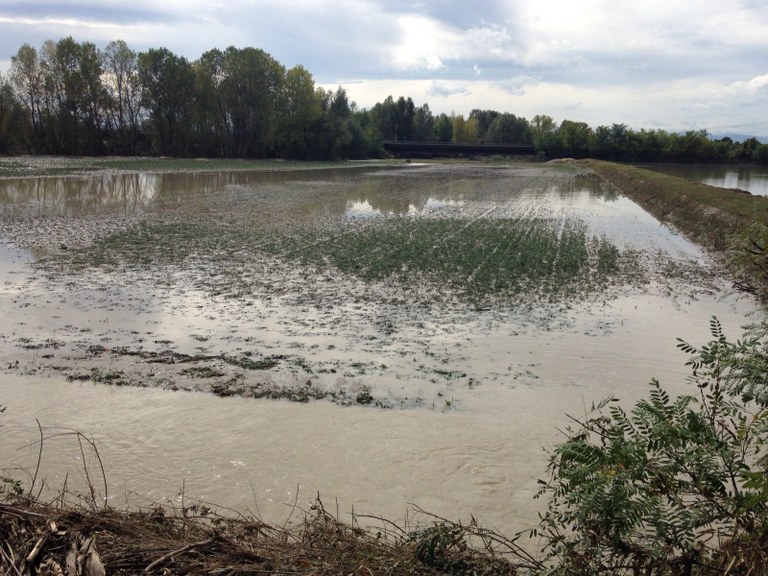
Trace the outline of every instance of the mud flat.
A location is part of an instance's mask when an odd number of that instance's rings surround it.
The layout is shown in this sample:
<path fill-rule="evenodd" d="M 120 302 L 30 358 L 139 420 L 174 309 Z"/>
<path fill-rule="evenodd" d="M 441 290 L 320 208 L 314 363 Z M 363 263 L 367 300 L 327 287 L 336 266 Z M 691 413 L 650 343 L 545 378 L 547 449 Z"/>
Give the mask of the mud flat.
<path fill-rule="evenodd" d="M 684 357 L 674 349 L 677 336 L 695 342 L 706 340 L 709 318 L 714 314 L 735 334 L 755 304 L 732 293 L 715 260 L 655 220 L 583 166 L 440 164 L 267 172 L 101 174 L 93 177 L 0 180 L 0 305 L 5 316 L 0 336 L 0 361 L 4 371 L 0 403 L 8 406 L 2 452 L 36 441 L 35 421 L 93 433 L 105 450 L 114 498 L 131 502 L 175 497 L 183 481 L 187 496 L 279 517 L 297 493 L 311 500 L 319 489 L 342 507 L 401 519 L 409 502 L 450 518 L 472 515 L 509 533 L 535 521 L 535 481 L 544 471 L 543 447 L 555 441 L 566 412 L 582 411 L 608 393 L 630 401 L 643 395 L 652 376 L 678 391 L 685 387 Z M 77 456 L 65 452 L 49 469 L 53 479 Z M 29 466 L 29 449 L 15 452 L 20 466 Z"/>

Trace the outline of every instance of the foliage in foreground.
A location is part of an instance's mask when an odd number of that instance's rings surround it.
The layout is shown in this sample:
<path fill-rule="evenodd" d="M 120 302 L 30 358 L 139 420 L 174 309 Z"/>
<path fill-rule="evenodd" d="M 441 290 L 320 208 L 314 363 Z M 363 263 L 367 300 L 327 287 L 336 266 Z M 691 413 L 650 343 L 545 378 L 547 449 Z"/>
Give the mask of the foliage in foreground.
<path fill-rule="evenodd" d="M 680 340 L 679 348 L 688 355 L 694 394 L 672 398 L 657 381 L 651 382 L 649 397 L 637 403 L 627 414 L 611 397 L 599 405 L 585 419 L 576 419 L 566 441 L 556 447 L 550 457 L 550 479 L 542 484 L 539 494 L 551 497 L 548 508 L 535 535 L 542 536 L 554 574 L 762 574 L 768 555 L 768 457 L 768 390 L 764 382 L 768 367 L 768 351 L 765 338 L 768 325 L 753 329 L 744 340 L 728 342 L 718 321 L 711 320 L 712 342 L 698 349 Z"/>

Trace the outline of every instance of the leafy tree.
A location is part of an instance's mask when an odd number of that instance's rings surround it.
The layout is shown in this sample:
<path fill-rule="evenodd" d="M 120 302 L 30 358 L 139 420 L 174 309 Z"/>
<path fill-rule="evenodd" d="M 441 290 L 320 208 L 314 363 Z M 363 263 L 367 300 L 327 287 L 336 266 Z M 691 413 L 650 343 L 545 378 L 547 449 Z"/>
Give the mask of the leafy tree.
<path fill-rule="evenodd" d="M 752 159 L 756 162 L 760 164 L 768 164 L 768 144 L 761 144 L 756 146 L 752 154 Z"/>
<path fill-rule="evenodd" d="M 43 76 L 37 50 L 28 44 L 23 44 L 16 55 L 11 58 L 10 78 L 16 94 L 22 104 L 28 118 L 30 129 L 25 135 L 26 144 L 35 152 L 41 152 L 43 145 L 43 122 L 42 118 L 43 82 Z"/>
<path fill-rule="evenodd" d="M 709 138 L 706 130 L 691 130 L 682 135 L 674 133 L 670 135 L 670 142 L 669 151 L 671 160 L 683 162 L 702 162 L 715 161 L 717 157 L 716 151 L 713 143 Z"/>
<path fill-rule="evenodd" d="M 195 83 L 195 75 L 191 65 L 185 58 L 176 55 L 166 48 L 159 48 L 140 53 L 138 57 L 138 74 L 143 89 L 142 96 L 142 104 L 148 109 L 154 131 L 154 150 L 156 154 L 188 155 L 191 141 L 191 119 L 193 107 Z"/>
<path fill-rule="evenodd" d="M 477 121 L 478 137 L 480 142 L 499 143 L 506 142 L 503 140 L 489 140 L 487 136 L 487 132 L 500 113 L 494 110 L 486 110 L 474 109 L 469 113 L 469 118 Z"/>
<path fill-rule="evenodd" d="M 531 137 L 529 123 L 525 118 L 515 116 L 514 114 L 506 113 L 498 114 L 498 112 L 485 133 L 484 142 L 489 143 L 516 144 L 531 144 Z"/>
<path fill-rule="evenodd" d="M 665 146 L 670 136 L 663 130 L 649 130 L 642 129 L 636 135 L 638 143 L 638 149 L 637 156 L 640 161 L 654 162 L 664 161 L 665 156 Z"/>
<path fill-rule="evenodd" d="M 414 118 L 414 125 L 413 138 L 417 141 L 435 141 L 435 121 L 428 104 L 424 104 L 416 108 Z"/>
<path fill-rule="evenodd" d="M 612 154 L 616 160 L 635 160 L 635 151 L 636 147 L 632 131 L 624 124 L 614 124 L 610 128 L 610 139 L 612 147 Z"/>
<path fill-rule="evenodd" d="M 478 132 L 478 123 L 476 119 L 471 118 L 467 120 L 464 119 L 463 115 L 458 115 L 453 118 L 453 129 L 451 141 L 455 143 L 478 143 L 479 139 Z"/>
<path fill-rule="evenodd" d="M 346 91 L 340 86 L 335 93 L 329 90 L 324 92 L 322 108 L 324 112 L 325 144 L 322 150 L 317 151 L 321 158 L 330 160 L 337 159 L 348 159 L 354 155 L 352 149 L 355 144 L 354 140 L 362 137 L 358 126 L 351 121 L 352 113 Z"/>
<path fill-rule="evenodd" d="M 559 136 L 557 131 L 557 127 L 553 119 L 547 115 L 535 115 L 531 122 L 531 132 L 533 144 L 540 154 L 554 156 L 559 146 Z"/>
<path fill-rule="evenodd" d="M 282 84 L 285 73 L 284 67 L 263 50 L 252 48 L 238 49 L 230 46 L 224 53 L 223 74 L 221 85 L 221 96 L 229 127 L 229 131 L 232 142 L 232 155 L 239 157 L 265 157 L 274 153 L 277 141 L 279 104 L 282 90 Z"/>
<path fill-rule="evenodd" d="M 101 147 L 104 123 L 103 111 L 106 100 L 106 93 L 101 81 L 102 74 L 101 59 L 94 43 L 78 43 L 70 36 L 55 43 L 51 41 L 44 44 L 42 66 L 44 73 L 47 98 L 48 143 L 56 153 L 71 153 L 82 154 L 103 152 Z"/>
<path fill-rule="evenodd" d="M 451 118 L 446 113 L 441 113 L 435 121 L 435 135 L 438 142 L 450 142 L 453 134 L 453 123 Z"/>
<path fill-rule="evenodd" d="M 542 536 L 555 574 L 689 574 L 754 573 L 762 570 L 767 557 L 765 540 L 768 535 L 768 490 L 766 450 L 768 443 L 768 392 L 764 377 L 768 368 L 767 323 L 735 343 L 727 340 L 718 321 L 711 320 L 712 340 L 700 349 L 681 341 L 678 347 L 690 357 L 692 394 L 672 398 L 656 380 L 651 382 L 650 395 L 627 412 L 611 397 L 569 430 L 566 441 L 556 446 L 550 458 L 549 481 L 543 481 L 539 496 L 550 496 L 548 509 L 534 533 Z"/>
<path fill-rule="evenodd" d="M 138 58 L 136 52 L 129 48 L 125 41 L 118 40 L 109 43 L 103 53 L 104 84 L 108 97 L 108 107 L 109 123 L 112 130 L 112 151 L 133 154 L 137 153 L 137 147 L 141 115 L 141 86 L 139 82 L 138 67 Z"/>
<path fill-rule="evenodd" d="M 16 98 L 13 88 L 9 80 L 0 73 L 0 154 L 5 154 L 18 153 L 24 150 L 23 143 L 19 136 L 23 133 L 23 126 L 24 116 L 20 102 Z"/>
<path fill-rule="evenodd" d="M 390 94 L 382 103 L 378 103 L 372 108 L 371 112 L 376 123 L 379 132 L 384 140 L 388 140 L 409 141 L 414 139 L 415 129 L 416 108 L 412 98 L 399 97 L 396 102 Z"/>
<path fill-rule="evenodd" d="M 221 157 L 229 155 L 229 147 L 230 143 L 226 115 L 221 97 L 221 84 L 223 80 L 223 67 L 224 55 L 221 50 L 214 49 L 206 52 L 192 65 L 195 73 L 195 96 L 193 117 L 195 126 L 193 150 L 196 155 Z"/>
<path fill-rule="evenodd" d="M 317 131 L 322 114 L 321 101 L 322 97 L 316 93 L 314 80 L 310 72 L 301 66 L 297 66 L 287 71 L 282 87 L 282 93 L 279 122 L 279 147 L 284 157 L 295 159 L 303 159 L 311 157 L 316 145 Z"/>
<path fill-rule="evenodd" d="M 362 132 L 365 149 L 359 151 L 362 157 L 371 158 L 380 158 L 384 156 L 385 152 L 383 147 L 381 135 L 379 133 L 370 111 L 364 109 L 354 111 L 354 120 Z"/>
<path fill-rule="evenodd" d="M 740 144 L 736 146 L 737 149 L 733 158 L 738 161 L 748 161 L 757 160 L 757 153 L 762 144 L 755 138 L 753 137 L 745 140 Z"/>
<path fill-rule="evenodd" d="M 768 163 L 768 147 L 752 137 L 739 144 L 728 137 L 713 141 L 704 129 L 678 134 L 655 130 L 635 131 L 620 123 L 592 129 L 584 123 L 566 119 L 558 126 L 550 116 L 538 115 L 531 120 L 498 111 L 474 109 L 468 117 L 442 114 L 434 117 L 427 103 L 416 107 L 411 97 L 388 97 L 368 110 L 358 110 L 343 91 L 328 92 L 316 88 L 311 74 L 300 65 L 288 70 L 260 48 L 211 49 L 192 63 L 161 47 L 138 55 L 123 41 L 112 42 L 100 53 L 91 42 L 79 43 L 69 36 L 58 41 L 48 40 L 37 50 L 25 43 L 11 60 L 10 83 L 2 84 L 2 149 L 7 150 L 12 139 L 14 148 L 36 153 L 142 153 L 239 157 L 358 158 L 383 154 L 382 140 L 533 144 L 541 157 L 590 155 L 616 161 L 745 162 Z"/>
<path fill-rule="evenodd" d="M 559 130 L 559 136 L 561 152 L 566 155 L 576 157 L 583 157 L 588 155 L 589 144 L 592 134 L 592 130 L 586 123 L 564 120 L 561 124 Z"/>

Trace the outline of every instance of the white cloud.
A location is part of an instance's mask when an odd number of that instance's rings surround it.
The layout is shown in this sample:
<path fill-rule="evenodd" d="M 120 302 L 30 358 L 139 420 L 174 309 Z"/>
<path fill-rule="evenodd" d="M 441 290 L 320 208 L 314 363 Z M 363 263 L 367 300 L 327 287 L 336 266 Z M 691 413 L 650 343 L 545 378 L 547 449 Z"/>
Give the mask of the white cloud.
<path fill-rule="evenodd" d="M 428 71 L 433 72 L 441 70 L 445 67 L 443 59 L 456 57 L 454 47 L 457 41 L 457 35 L 453 30 L 428 17 L 416 14 L 397 16 L 398 37 L 392 39 L 392 46 L 389 50 L 391 66 L 396 70 L 405 71 Z"/>
<path fill-rule="evenodd" d="M 513 60 L 518 57 L 513 40 L 512 36 L 506 27 L 496 24 L 483 24 L 483 25 L 470 28 L 465 32 L 463 40 L 467 57 L 498 58 L 504 60 Z"/>
<path fill-rule="evenodd" d="M 395 0 L 176 0 L 135 0 L 129 4 L 119 0 L 29 0 L 4 6 L 0 18 L 0 62 L 7 62 L 24 41 L 38 47 L 46 40 L 68 36 L 101 44 L 121 38 L 136 50 L 163 46 L 193 61 L 208 49 L 232 45 L 261 47 L 286 66 L 304 65 L 324 87 L 345 86 L 361 107 L 369 107 L 389 96 L 411 96 L 417 104 L 428 103 L 433 110 L 466 114 L 473 108 L 495 109 L 529 117 L 539 113 L 594 124 L 625 123 L 634 127 L 699 127 L 713 130 L 762 121 L 768 102 L 768 47 L 768 3 L 755 0 L 652 0 L 617 5 L 614 0 L 493 0 L 473 3 Z"/>
<path fill-rule="evenodd" d="M 505 92 L 512 95 L 520 95 L 525 94 L 527 88 L 535 86 L 539 83 L 539 79 L 529 76 L 522 75 L 511 78 L 507 80 L 494 82 L 493 86 L 501 89 Z"/>
<path fill-rule="evenodd" d="M 466 95 L 470 94 L 470 91 L 466 84 L 453 82 L 441 81 L 432 81 L 428 90 L 428 95 L 442 98 L 461 95 Z"/>
<path fill-rule="evenodd" d="M 750 97 L 757 96 L 763 98 L 768 98 L 768 73 L 763 75 L 755 77 L 747 81 L 736 81 L 725 87 L 721 92 L 721 96 L 728 97 Z"/>

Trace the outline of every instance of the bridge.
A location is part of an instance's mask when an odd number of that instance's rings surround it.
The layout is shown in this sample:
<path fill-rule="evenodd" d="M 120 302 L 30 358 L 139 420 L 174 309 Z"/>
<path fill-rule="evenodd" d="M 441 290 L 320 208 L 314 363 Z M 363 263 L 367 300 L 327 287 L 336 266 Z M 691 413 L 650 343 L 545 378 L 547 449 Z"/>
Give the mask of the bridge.
<path fill-rule="evenodd" d="M 397 157 L 442 157 L 461 156 L 516 155 L 536 155 L 536 150 L 533 146 L 527 145 L 497 144 L 481 144 L 434 142 L 401 141 L 384 140 L 383 148 Z"/>

